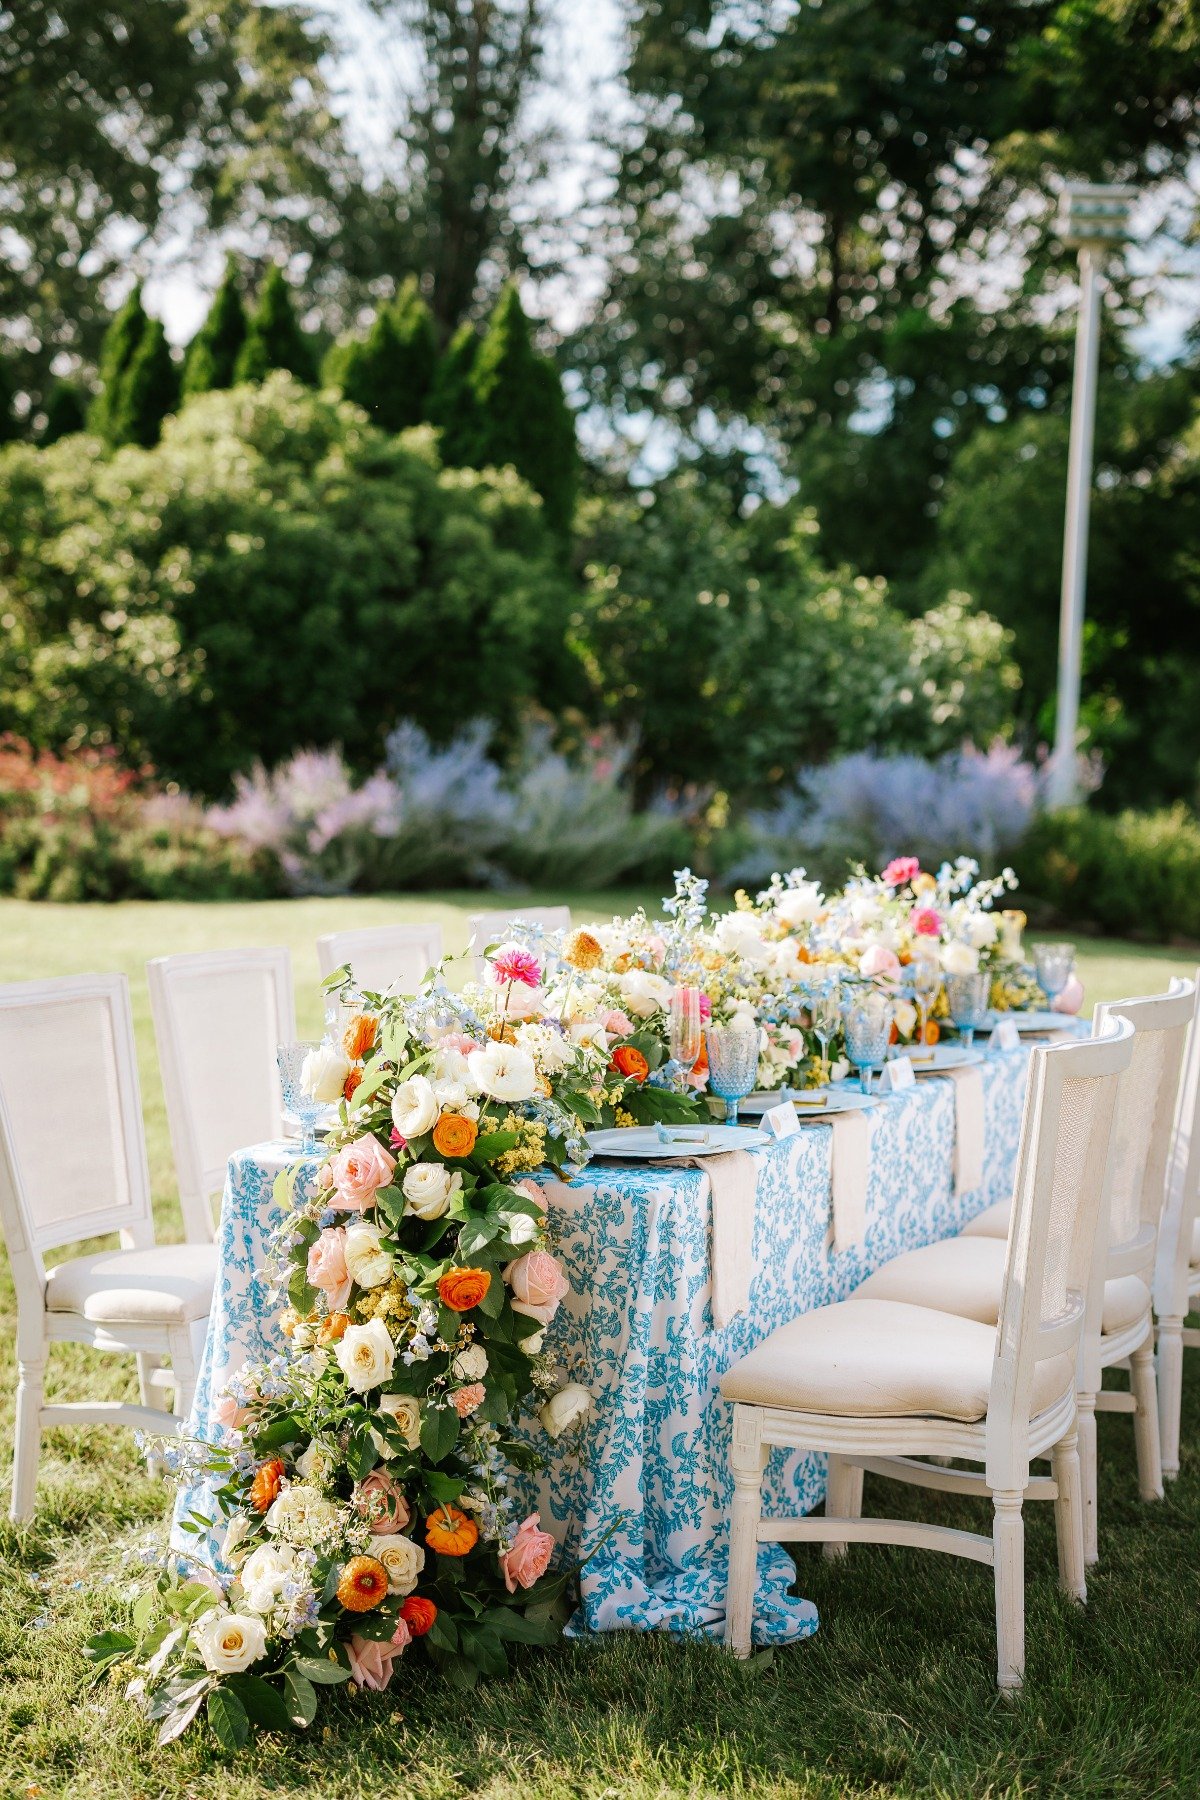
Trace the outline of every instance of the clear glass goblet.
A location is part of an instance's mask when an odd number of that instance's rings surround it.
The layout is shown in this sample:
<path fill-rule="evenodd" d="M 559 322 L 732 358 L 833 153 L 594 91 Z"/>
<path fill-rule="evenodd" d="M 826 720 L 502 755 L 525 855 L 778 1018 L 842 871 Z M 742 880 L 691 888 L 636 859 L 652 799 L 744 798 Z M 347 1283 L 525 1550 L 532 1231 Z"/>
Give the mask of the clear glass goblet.
<path fill-rule="evenodd" d="M 968 1050 L 972 1048 L 975 1030 L 982 1026 L 988 1018 L 991 978 L 987 971 L 947 976 L 945 984 L 950 1018 L 960 1034 L 964 1048 Z"/>
<path fill-rule="evenodd" d="M 1033 949 L 1034 963 L 1038 982 L 1051 1002 L 1063 992 L 1074 973 L 1076 956 L 1074 944 L 1065 942 L 1036 944 Z"/>
<path fill-rule="evenodd" d="M 816 985 L 812 991 L 809 1003 L 812 1033 L 819 1043 L 821 1051 L 821 1085 L 828 1085 L 830 1074 L 829 1045 L 841 1025 L 841 1002 L 839 986 L 836 980 L 831 979 Z"/>
<path fill-rule="evenodd" d="M 672 989 L 668 1011 L 668 1041 L 670 1057 L 666 1073 L 670 1079 L 678 1079 L 690 1073 L 700 1053 L 702 1038 L 699 988 L 693 985 L 677 985 Z"/>
<path fill-rule="evenodd" d="M 315 1096 L 312 1090 L 315 1057 L 323 1045 L 314 1041 L 300 1041 L 280 1046 L 276 1053 L 285 1110 L 301 1124 L 301 1153 L 315 1154 L 317 1147 L 315 1127 L 326 1111 L 326 1103 Z"/>
<path fill-rule="evenodd" d="M 847 1053 L 858 1071 L 860 1086 L 864 1094 L 869 1093 L 872 1072 L 886 1061 L 895 1009 L 893 999 L 879 988 L 857 987 L 848 990 L 842 1006 L 842 1020 L 846 1037 Z"/>
<path fill-rule="evenodd" d="M 909 982 L 919 1017 L 918 1049 L 922 1055 L 926 1047 L 929 1014 L 935 1002 L 942 985 L 942 972 L 936 958 L 926 955 L 916 955 L 909 968 Z"/>
<path fill-rule="evenodd" d="M 727 1125 L 736 1126 L 738 1122 L 738 1103 L 755 1089 L 759 1054 L 759 1032 L 756 1022 L 739 1022 L 723 1025 L 708 1025 L 704 1031 L 709 1065 L 709 1084 L 713 1092 L 725 1102 Z"/>

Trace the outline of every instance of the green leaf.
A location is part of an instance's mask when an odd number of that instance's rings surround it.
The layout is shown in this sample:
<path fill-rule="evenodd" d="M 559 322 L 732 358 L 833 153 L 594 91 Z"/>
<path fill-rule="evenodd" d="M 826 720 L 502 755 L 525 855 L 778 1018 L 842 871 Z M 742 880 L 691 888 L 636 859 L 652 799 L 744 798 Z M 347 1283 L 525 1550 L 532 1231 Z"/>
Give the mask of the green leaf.
<path fill-rule="evenodd" d="M 456 1651 L 458 1647 L 458 1631 L 453 1621 L 445 1611 L 440 1609 L 427 1635 L 429 1642 L 440 1649 L 450 1652 Z"/>
<path fill-rule="evenodd" d="M 491 1608 L 485 1616 L 487 1624 L 499 1637 L 507 1641 L 546 1645 L 555 1642 L 561 1634 L 561 1626 L 548 1619 L 532 1619 L 515 1607 Z"/>
<path fill-rule="evenodd" d="M 450 1408 L 429 1406 L 425 1410 L 421 1426 L 421 1446 L 432 1463 L 437 1464 L 444 1460 L 458 1441 L 460 1426 L 458 1415 Z"/>
<path fill-rule="evenodd" d="M 291 1720 L 287 1705 L 281 1693 L 261 1677 L 249 1674 L 241 1674 L 227 1678 L 226 1689 L 238 1698 L 250 1719 L 265 1730 L 282 1731 L 290 1728 Z"/>
<path fill-rule="evenodd" d="M 207 1704 L 208 1721 L 221 1748 L 229 1752 L 234 1752 L 244 1746 L 250 1735 L 250 1724 L 245 1708 L 235 1694 L 227 1686 L 218 1686 L 209 1693 Z"/>
<path fill-rule="evenodd" d="M 389 1222 L 396 1226 L 400 1225 L 404 1217 L 406 1201 L 402 1191 L 392 1186 L 376 1190 L 375 1203 L 384 1213 Z"/>
<path fill-rule="evenodd" d="M 459 1499 L 465 1486 L 465 1480 L 435 1469 L 425 1469 L 421 1475 L 422 1486 L 438 1505 L 450 1505 Z"/>
<path fill-rule="evenodd" d="M 316 1685 L 336 1685 L 350 1680 L 350 1672 L 338 1662 L 314 1657 L 302 1656 L 295 1659 L 295 1669 Z"/>
<path fill-rule="evenodd" d="M 518 1133 L 514 1131 L 495 1131 L 481 1135 L 477 1138 L 472 1154 L 476 1160 L 490 1161 L 502 1153 L 515 1147 L 519 1140 Z"/>
<path fill-rule="evenodd" d="M 103 1663 L 130 1652 L 135 1648 L 135 1640 L 123 1632 L 110 1630 L 93 1637 L 84 1646 L 83 1654 L 89 1660 L 96 1663 Z"/>
<path fill-rule="evenodd" d="M 472 1218 L 463 1227 L 459 1234 L 458 1251 L 459 1256 L 465 1259 L 474 1255 L 497 1236 L 500 1228 L 498 1218 Z"/>
<path fill-rule="evenodd" d="M 294 1268 L 288 1284 L 288 1296 L 291 1303 L 300 1314 L 307 1315 L 314 1309 L 317 1299 L 317 1291 L 309 1284 L 304 1266 Z"/>
<path fill-rule="evenodd" d="M 210 1688 L 208 1680 L 198 1684 L 187 1699 L 178 1704 L 163 1720 L 157 1738 L 158 1747 L 163 1747 L 179 1738 L 195 1718 Z"/>
<path fill-rule="evenodd" d="M 318 1703 L 316 1691 L 310 1680 L 296 1669 L 291 1669 L 286 1672 L 284 1679 L 286 1704 L 289 1717 L 294 1724 L 305 1727 L 311 1724 L 316 1715 Z"/>

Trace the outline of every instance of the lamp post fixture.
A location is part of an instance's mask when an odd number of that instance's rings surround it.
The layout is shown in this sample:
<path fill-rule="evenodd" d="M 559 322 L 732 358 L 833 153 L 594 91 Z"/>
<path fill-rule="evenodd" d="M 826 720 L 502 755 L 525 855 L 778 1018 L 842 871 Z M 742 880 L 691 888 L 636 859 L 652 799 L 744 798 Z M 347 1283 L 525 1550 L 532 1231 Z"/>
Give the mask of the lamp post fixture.
<path fill-rule="evenodd" d="M 1081 290 L 1076 325 L 1060 609 L 1060 631 L 1055 742 L 1049 781 L 1049 800 L 1053 807 L 1071 806 L 1078 797 L 1076 761 L 1087 562 L 1087 548 L 1092 470 L 1103 264 L 1106 253 L 1125 243 L 1136 187 L 1072 182 L 1065 186 L 1058 228 L 1063 245 L 1078 251 Z"/>

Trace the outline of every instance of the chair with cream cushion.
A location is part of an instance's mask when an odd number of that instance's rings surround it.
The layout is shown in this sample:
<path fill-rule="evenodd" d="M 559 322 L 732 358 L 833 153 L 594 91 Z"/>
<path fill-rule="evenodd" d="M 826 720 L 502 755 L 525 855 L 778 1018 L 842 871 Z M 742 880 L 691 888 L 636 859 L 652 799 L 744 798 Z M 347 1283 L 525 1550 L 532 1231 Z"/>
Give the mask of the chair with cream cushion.
<path fill-rule="evenodd" d="M 547 933 L 570 930 L 571 916 L 569 906 L 515 908 L 511 910 L 497 910 L 471 915 L 470 920 L 471 933 L 470 944 L 473 955 L 476 978 L 481 978 L 484 967 L 484 951 L 488 945 L 502 941 L 514 925 L 522 923 L 537 927 Z"/>
<path fill-rule="evenodd" d="M 222 1191 L 228 1158 L 234 1150 L 282 1136 L 284 1118 L 277 1062 L 278 1047 L 296 1038 L 290 956 L 285 947 L 174 954 L 147 963 L 150 998 L 186 1238 L 195 1242 L 212 1241 L 214 1224 L 212 1198 Z"/>
<path fill-rule="evenodd" d="M 435 923 L 402 924 L 333 933 L 317 938 L 318 963 L 323 980 L 348 963 L 354 984 L 360 989 L 377 994 L 389 990 L 405 994 L 415 993 L 429 969 L 441 959 L 443 951 L 441 927 Z"/>
<path fill-rule="evenodd" d="M 1017 1688 L 1024 1670 L 1024 1498 L 1054 1499 L 1062 1586 L 1081 1603 L 1086 1597 L 1075 1399 L 1076 1371 L 1119 1081 L 1130 1062 L 1133 1030 L 1122 1020 L 1103 1038 L 1033 1051 L 1018 1159 L 1014 1227 L 997 1326 L 886 1299 L 842 1302 L 803 1315 L 772 1334 L 721 1378 L 721 1395 L 734 1402 L 732 1464 L 734 1483 L 726 1637 L 736 1655 L 750 1652 L 758 1543 L 765 1541 L 884 1542 L 934 1549 L 990 1564 L 994 1568 L 999 1687 Z M 868 1469 L 905 1482 L 944 1491 L 991 1496 L 994 1516 L 990 1536 L 927 1523 L 862 1517 L 863 1472 Z M 770 1447 L 830 1452 L 826 1516 L 782 1520 L 761 1518 L 761 1482 Z M 982 1474 L 937 1466 L 926 1459 L 951 1457 L 982 1465 Z M 1034 1479 L 1029 1463 L 1050 1455 L 1053 1475 Z"/>
<path fill-rule="evenodd" d="M 1154 1301 L 1157 1318 L 1157 1372 L 1163 1476 L 1170 1480 L 1178 1475 L 1184 1347 L 1200 1348 L 1200 1330 L 1185 1328 L 1183 1322 L 1194 1301 L 1200 1300 L 1200 970 L 1196 971 L 1197 1011 L 1191 1027 L 1168 1171 L 1167 1188 L 1155 1275 Z"/>
<path fill-rule="evenodd" d="M 0 988 L 0 1214 L 16 1287 L 18 1380 L 11 1517 L 19 1521 L 33 1517 L 41 1433 L 45 1427 L 105 1422 L 133 1426 L 161 1435 L 175 1429 L 169 1414 L 149 1404 L 154 1372 L 165 1356 L 171 1359 L 176 1414 L 185 1418 L 191 1404 L 216 1272 L 213 1245 L 155 1245 L 128 987 L 123 975 L 77 977 Z M 57 1341 L 137 1355 L 143 1405 L 104 1401 L 45 1404 L 43 1394 L 48 1348 Z M 43 1252 L 118 1232 L 122 1248 L 84 1254 L 46 1269 Z"/>
<path fill-rule="evenodd" d="M 1196 1003 L 1192 984 L 1174 981 L 1168 994 L 1097 1007 L 1094 1029 L 1099 1032 L 1109 1016 L 1126 1018 L 1136 1032 L 1129 1076 L 1123 1085 L 1113 1140 L 1111 1227 L 1100 1242 L 1081 1369 L 1079 1419 L 1088 1561 L 1097 1559 L 1095 1409 L 1133 1411 L 1141 1498 L 1162 1498 L 1162 1484 L 1151 1309 L 1154 1266 L 1184 1044 Z M 927 1306 L 991 1324 L 998 1318 L 1007 1245 L 995 1237 L 965 1235 L 906 1253 L 880 1268 L 857 1289 L 851 1303 L 882 1300 Z M 1132 1393 L 1103 1390 L 1102 1371 L 1129 1361 Z"/>

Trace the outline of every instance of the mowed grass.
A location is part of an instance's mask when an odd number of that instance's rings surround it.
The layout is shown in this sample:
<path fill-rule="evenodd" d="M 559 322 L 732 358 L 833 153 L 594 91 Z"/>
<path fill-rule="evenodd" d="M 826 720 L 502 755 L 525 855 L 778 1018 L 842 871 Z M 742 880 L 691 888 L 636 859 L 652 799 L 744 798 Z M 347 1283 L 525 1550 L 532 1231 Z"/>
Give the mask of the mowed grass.
<path fill-rule="evenodd" d="M 400 1795 L 436 1800 L 472 1793 L 486 1800 L 693 1800 L 716 1794 L 767 1800 L 877 1800 L 1200 1795 L 1200 1357 L 1192 1357 L 1185 1399 L 1183 1470 L 1160 1505 L 1138 1502 L 1128 1418 L 1100 1417 L 1102 1558 L 1083 1614 L 1058 1596 L 1050 1508 L 1028 1507 L 1027 1689 L 1014 1704 L 996 1697 L 989 1572 L 928 1554 L 861 1548 L 837 1566 L 807 1548 L 797 1553 L 800 1589 L 821 1607 L 817 1638 L 742 1667 L 714 1646 L 629 1635 L 523 1655 L 514 1678 L 462 1697 L 413 1660 L 387 1696 L 334 1696 L 307 1737 L 271 1738 L 231 1759 L 198 1734 L 163 1752 L 115 1683 L 92 1690 L 78 1650 L 87 1635 L 123 1618 L 137 1577 L 130 1550 L 162 1526 L 170 1493 L 143 1474 L 126 1432 L 48 1433 L 33 1527 L 0 1526 L 0 1794 L 248 1799 L 309 1794 L 328 1800 Z M 254 905 L 139 905 L 79 908 L 0 903 L 0 981 L 120 967 L 131 978 L 156 1213 L 163 1237 L 180 1235 L 144 975 L 145 958 L 173 951 L 283 941 L 293 952 L 300 1031 L 320 1029 L 315 936 L 342 926 L 431 917 L 443 922 L 448 949 L 462 948 L 478 896 L 442 895 L 403 900 L 312 900 Z M 1090 1000 L 1161 989 L 1171 974 L 1189 972 L 1187 956 L 1087 940 L 1079 957 Z M 134 1392 L 123 1361 L 62 1346 L 51 1361 L 50 1395 Z M 985 1526 L 982 1505 L 914 1495 L 868 1478 L 869 1509 L 927 1510 L 953 1524 Z M 10 1444 L 15 1310 L 6 1264 L 0 1274 L 0 1435 Z M 578 917 L 607 917 L 651 895 L 566 896 Z M 63 1095 L 62 1130 L 70 1131 L 70 1095 Z"/>

